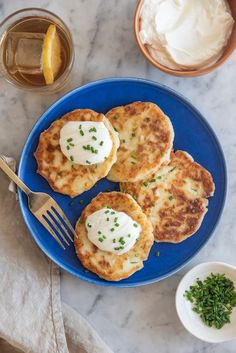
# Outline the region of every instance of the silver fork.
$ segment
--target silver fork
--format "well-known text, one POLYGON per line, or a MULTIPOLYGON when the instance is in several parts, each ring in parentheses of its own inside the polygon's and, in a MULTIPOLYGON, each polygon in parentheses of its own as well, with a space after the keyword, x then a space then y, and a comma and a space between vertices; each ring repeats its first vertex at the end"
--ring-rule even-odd
POLYGON ((48 231, 63 249, 65 250, 64 242, 68 247, 72 241, 73 242, 71 235, 72 233, 76 237, 76 233, 68 219, 53 198, 47 194, 42 192, 34 192, 29 189, 23 182, 12 170, 8 165, 5 160, 4 156, 0 155, 0 167, 11 180, 18 185, 19 188, 24 191, 28 198, 28 204, 29 208, 32 213, 41 223, 48 231), (57 236, 59 235, 61 239, 57 236))

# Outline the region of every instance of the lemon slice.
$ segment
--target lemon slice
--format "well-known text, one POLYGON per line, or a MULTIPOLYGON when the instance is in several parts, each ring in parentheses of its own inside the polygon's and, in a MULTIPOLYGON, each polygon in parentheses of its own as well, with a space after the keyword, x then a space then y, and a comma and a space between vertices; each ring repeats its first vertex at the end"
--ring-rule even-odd
POLYGON ((55 78, 59 71, 61 66, 62 61, 61 60, 61 43, 58 34, 57 35, 56 25, 51 24, 48 28, 44 39, 42 53, 42 64, 43 74, 47 85, 51 84, 54 82, 55 78))

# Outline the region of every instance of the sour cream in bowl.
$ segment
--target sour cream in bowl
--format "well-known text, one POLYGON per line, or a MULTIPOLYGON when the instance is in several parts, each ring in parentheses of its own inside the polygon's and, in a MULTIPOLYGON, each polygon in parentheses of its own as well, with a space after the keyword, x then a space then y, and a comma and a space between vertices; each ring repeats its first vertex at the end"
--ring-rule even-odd
POLYGON ((219 66, 227 59, 234 50, 236 45, 236 31, 235 27, 236 7, 234 1, 218 0, 143 0, 138 3, 135 18, 135 33, 138 44, 142 52, 151 63, 163 71, 176 75, 183 76, 196 76, 207 73, 219 66))

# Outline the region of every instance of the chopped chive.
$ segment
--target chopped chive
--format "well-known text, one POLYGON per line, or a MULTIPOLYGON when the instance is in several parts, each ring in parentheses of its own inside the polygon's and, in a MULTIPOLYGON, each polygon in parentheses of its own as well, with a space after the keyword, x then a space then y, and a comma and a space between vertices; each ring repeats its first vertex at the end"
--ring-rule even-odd
POLYGON ((102 234, 101 231, 98 231, 98 234, 101 235, 102 234))
POLYGON ((105 235, 102 236, 104 240, 105 238, 106 240, 106 236, 105 235))
POLYGON ((132 154, 131 154, 131 158, 136 159, 138 158, 134 155, 132 154))
POLYGON ((90 229, 92 226, 89 222, 87 225, 90 229))
POLYGON ((94 136, 92 136, 92 139, 96 141, 98 139, 94 136))
POLYGON ((81 123, 79 126, 79 129, 83 128, 82 127, 81 123))
POLYGON ((117 128, 115 126, 114 129, 117 133, 119 132, 117 128))
POLYGON ((107 218, 106 217, 106 221, 109 221, 111 219, 107 218))
POLYGON ((70 156, 70 160, 73 161, 74 161, 74 157, 72 156, 70 156))
POLYGON ((155 207, 155 202, 153 202, 152 205, 152 207, 155 207))
POLYGON ((109 157, 104 157, 104 160, 107 160, 108 158, 109 157))
POLYGON ((160 179, 158 180, 162 179, 162 176, 158 176, 157 179, 160 179))
POLYGON ((69 143, 70 148, 71 147, 72 147, 76 146, 72 143, 69 143))
POLYGON ((101 242, 105 241, 104 240, 104 239, 100 237, 98 240, 101 242))
POLYGON ((104 190, 107 192, 111 192, 111 189, 107 188, 109 189, 104 190))
POLYGON ((152 179, 151 179, 150 183, 151 181, 151 183, 156 182, 156 179, 154 178, 152 179))
POLYGON ((108 209, 112 209, 112 207, 111 206, 107 206, 108 209))
POLYGON ((70 201, 72 202, 69 202, 69 206, 73 206, 74 205, 74 201, 70 201))
POLYGON ((84 202, 85 201, 81 200, 80 199, 79 204, 83 204, 84 202))
POLYGON ((89 132, 97 132, 96 128, 94 127, 92 128, 91 129, 90 127, 89 132))
POLYGON ((176 168, 175 166, 174 168, 173 168, 167 172, 169 173, 173 172, 176 168))
POLYGON ((67 140, 68 143, 73 141, 73 138, 70 138, 68 139, 67 140))
POLYGON ((135 161, 131 161, 131 164, 135 165, 137 163, 135 161))
POLYGON ((101 147, 104 143, 104 141, 101 141, 99 144, 101 147))
POLYGON ((83 136, 84 136, 84 133, 81 129, 80 131, 80 135, 83 136))
POLYGON ((114 237, 113 242, 114 243, 116 243, 116 239, 114 237))
POLYGON ((197 192, 197 189, 191 188, 193 191, 197 192))
POLYGON ((116 229, 113 228, 111 228, 110 231, 112 232, 116 229))
POLYGON ((108 210, 104 212, 106 213, 104 214, 107 214, 111 211, 108 210))
POLYGON ((144 181, 146 182, 143 182, 143 184, 146 188, 148 186, 148 182, 144 181))
POLYGON ((127 140, 123 139, 122 142, 125 143, 126 141, 127 140))
POLYGON ((128 234, 128 237, 131 237, 131 234, 128 234))
POLYGON ((66 150, 70 150, 70 146, 65 147, 68 149, 66 150))
POLYGON ((137 135, 133 132, 131 135, 132 138, 136 136, 137 135))
POLYGON ((137 228, 138 226, 138 224, 134 223, 133 226, 137 228))
POLYGON ((159 251, 155 251, 155 255, 157 258, 160 254, 160 252, 159 251))
POLYGON ((134 200, 137 200, 137 196, 135 195, 132 196, 134 200))
POLYGON ((91 164, 91 162, 87 160, 86 161, 87 164, 91 164))
POLYGON ((113 211, 112 210, 111 215, 114 215, 116 213, 113 211))
POLYGON ((130 260, 130 264, 135 264, 139 262, 131 261, 130 260))
POLYGON ((169 196, 169 200, 171 201, 175 198, 172 196, 173 195, 169 196))
POLYGON ((114 222, 117 222, 118 221, 118 217, 115 217, 114 220, 114 222))
POLYGON ((115 223, 115 227, 119 227, 120 225, 117 223, 115 223))
POLYGON ((79 222, 81 224, 85 223, 84 222, 80 217, 79 222))

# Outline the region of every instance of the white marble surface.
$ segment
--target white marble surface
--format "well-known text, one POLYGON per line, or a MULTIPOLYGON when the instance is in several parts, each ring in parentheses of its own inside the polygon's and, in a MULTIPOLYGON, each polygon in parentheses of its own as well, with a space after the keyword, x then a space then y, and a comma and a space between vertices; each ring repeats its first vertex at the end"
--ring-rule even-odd
MULTIPOLYGON (((73 79, 70 84, 64 91, 96 79, 111 76, 133 76, 151 79, 173 88, 187 97, 199 109, 212 125, 222 144, 227 162, 229 178, 227 203, 220 223, 214 235, 207 245, 186 268, 174 276, 162 282, 144 287, 131 289, 116 289, 93 286, 79 280, 65 273, 62 274, 62 299, 83 314, 97 330, 116 353, 145 353, 149 352, 172 353, 235 353, 236 342, 213 345, 202 342, 192 336, 183 328, 176 315, 174 300, 176 287, 182 275, 193 265, 203 261, 214 260, 226 261, 236 266, 236 222, 235 218, 236 200, 236 72, 236 55, 218 71, 204 77, 190 79, 171 77, 153 68, 141 55, 134 40, 133 29, 133 16, 136 0, 56 0, 52 1, 42 0, 0 0, 0 20, 11 12, 24 7, 35 6, 50 9, 63 18, 73 32, 76 54, 73 79)), ((64 92, 49 96, 26 93, 18 90, 1 80, 0 85, 0 151, 18 158, 28 133, 42 112, 64 92)), ((25 229, 18 209, 14 204, 14 198, 6 192, 7 179, 0 174, 0 222, 2 231, 6 231, 13 225, 25 229), (9 214, 9 208, 14 210, 15 217, 9 214)))

